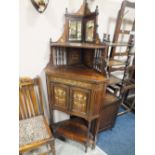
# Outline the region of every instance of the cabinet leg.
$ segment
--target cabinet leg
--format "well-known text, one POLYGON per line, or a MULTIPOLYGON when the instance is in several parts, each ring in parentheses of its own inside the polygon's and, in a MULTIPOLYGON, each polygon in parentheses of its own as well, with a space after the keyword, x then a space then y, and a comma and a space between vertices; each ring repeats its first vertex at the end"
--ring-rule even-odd
POLYGON ((93 120, 95 121, 93 127, 93 132, 92 130, 93 134, 93 140, 92 149, 95 149, 96 145, 97 138, 98 134, 99 126, 99 119, 95 119, 97 120, 93 120))
POLYGON ((89 121, 88 124, 87 139, 87 141, 85 147, 85 152, 87 152, 89 144, 90 132, 91 125, 91 121, 89 121))
POLYGON ((97 139, 95 135, 94 141, 92 145, 92 149, 95 149, 96 145, 96 139, 97 139))

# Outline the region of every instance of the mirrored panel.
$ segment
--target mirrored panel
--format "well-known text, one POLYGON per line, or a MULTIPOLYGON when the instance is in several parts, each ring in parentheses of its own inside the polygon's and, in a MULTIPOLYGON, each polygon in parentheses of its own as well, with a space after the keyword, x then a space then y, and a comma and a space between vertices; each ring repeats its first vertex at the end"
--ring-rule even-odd
POLYGON ((94 38, 94 33, 95 25, 94 20, 90 20, 86 22, 86 30, 85 41, 92 42, 93 42, 94 38))
POLYGON ((82 39, 82 22, 81 21, 73 20, 69 20, 69 41, 81 41, 82 39))

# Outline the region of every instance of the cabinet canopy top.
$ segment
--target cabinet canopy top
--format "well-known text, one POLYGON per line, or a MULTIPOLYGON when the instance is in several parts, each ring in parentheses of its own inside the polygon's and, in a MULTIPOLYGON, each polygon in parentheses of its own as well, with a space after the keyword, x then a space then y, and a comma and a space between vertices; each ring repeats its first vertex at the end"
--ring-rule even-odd
POLYGON ((97 32, 98 24, 98 17, 97 19, 98 13, 98 6, 96 6, 96 8, 94 12, 91 12, 88 6, 88 4, 86 0, 84 0, 84 1, 79 10, 75 13, 68 13, 68 9, 66 9, 65 18, 64 30, 62 35, 61 36, 55 43, 66 43, 71 42, 78 43, 82 43, 97 44, 97 45, 101 44, 101 42, 99 36, 97 32))

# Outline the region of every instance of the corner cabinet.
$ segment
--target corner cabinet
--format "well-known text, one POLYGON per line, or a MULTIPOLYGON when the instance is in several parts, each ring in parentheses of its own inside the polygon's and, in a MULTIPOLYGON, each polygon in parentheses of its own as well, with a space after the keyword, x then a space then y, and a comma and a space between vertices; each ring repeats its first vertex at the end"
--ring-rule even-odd
POLYGON ((95 146, 96 138, 99 128, 99 121, 100 111, 105 92, 107 80, 106 75, 106 66, 105 61, 107 49, 107 46, 101 43, 97 33, 97 24, 98 8, 96 8, 95 12, 90 12, 88 5, 85 0, 83 4, 77 13, 69 14, 67 10, 65 15, 66 21, 63 34, 57 42, 50 41, 50 47, 51 51, 50 56, 50 60, 45 69, 47 83, 49 104, 51 116, 51 127, 56 137, 68 138, 79 142, 85 144, 85 151, 87 151, 88 146, 92 145, 93 149, 95 146), (65 121, 59 122, 57 123, 53 122, 53 110, 58 110, 66 113, 70 115, 70 119, 65 121))
POLYGON ((51 124, 52 128, 55 128, 55 136, 59 137, 63 137, 78 141, 86 145, 90 145, 95 146, 96 135, 98 131, 98 121, 99 117, 106 86, 107 79, 102 75, 91 69, 79 66, 53 66, 50 64, 48 64, 45 70, 46 74, 48 91, 48 95, 49 99, 51 116, 51 124), (53 110, 58 110, 66 113, 70 115, 76 117, 65 121, 57 123, 57 124, 53 122, 53 110), (79 137, 84 137, 82 138, 79 141, 79 137), (84 123, 78 123, 82 121, 84 123), (83 74, 80 73, 83 72, 83 74), (90 78, 87 77, 90 76, 90 78))
MULTIPOLYGON (((64 67, 55 67, 47 66, 46 70, 46 74, 48 87, 49 98, 51 102, 50 101, 50 105, 51 109, 56 109, 61 111, 66 112, 71 115, 79 116, 85 119, 90 120, 98 117, 100 108, 103 98, 102 98, 105 91, 105 86, 106 78, 102 76, 94 71, 85 68, 86 74, 91 71, 94 77, 94 81, 97 76, 101 78, 100 81, 93 82, 88 80, 87 76, 85 77, 84 73, 83 75, 83 79, 79 80, 80 74, 76 71, 77 67, 68 67, 70 68, 64 67), (70 73, 72 69, 72 73, 77 74, 75 77, 70 78, 70 73), (57 69, 60 71, 56 71, 57 69), (55 69, 56 72, 54 72, 55 69)), ((80 70, 79 68, 78 71, 80 70)))

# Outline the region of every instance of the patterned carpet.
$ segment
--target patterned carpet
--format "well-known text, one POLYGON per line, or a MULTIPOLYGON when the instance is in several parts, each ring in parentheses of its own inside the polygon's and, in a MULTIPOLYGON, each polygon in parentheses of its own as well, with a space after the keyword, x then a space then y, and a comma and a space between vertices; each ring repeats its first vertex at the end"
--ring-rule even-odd
POLYGON ((132 113, 127 113, 127 114, 117 117, 116 123, 113 129, 112 130, 108 130, 100 133, 98 137, 97 145, 109 155, 134 155, 135 153, 135 115, 132 113))

